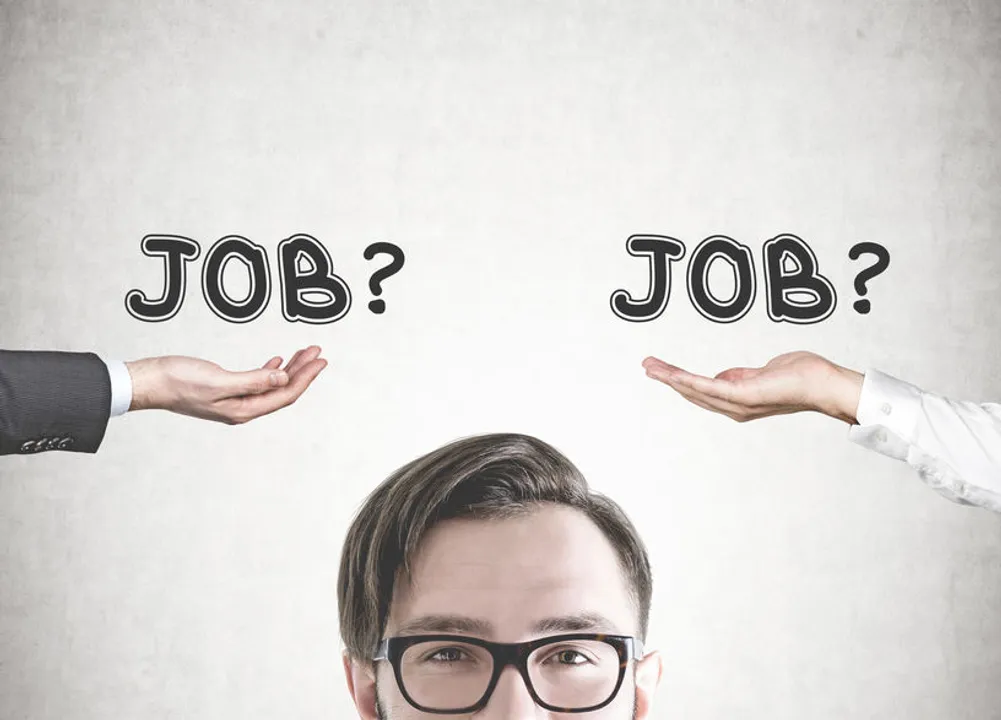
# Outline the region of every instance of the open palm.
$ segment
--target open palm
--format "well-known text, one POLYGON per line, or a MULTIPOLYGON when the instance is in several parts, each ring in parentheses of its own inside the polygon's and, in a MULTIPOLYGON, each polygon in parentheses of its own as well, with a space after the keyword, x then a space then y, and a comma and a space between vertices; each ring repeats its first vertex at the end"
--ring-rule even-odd
POLYGON ((133 382, 133 400, 131 409, 161 409, 198 418, 231 424, 241 424, 288 406, 297 400, 326 366, 326 360, 319 358, 321 350, 318 346, 310 346, 295 353, 283 369, 281 357, 273 357, 259 369, 246 371, 229 371, 210 361, 186 356, 164 356, 127 363, 133 382))
POLYGON ((664 383, 694 404, 741 422, 769 416, 812 410, 850 421, 855 412, 852 403, 853 386, 860 382, 861 376, 811 352, 797 351, 778 355, 760 368, 736 367, 724 370, 712 378, 695 374, 651 357, 642 362, 648 376, 664 383))

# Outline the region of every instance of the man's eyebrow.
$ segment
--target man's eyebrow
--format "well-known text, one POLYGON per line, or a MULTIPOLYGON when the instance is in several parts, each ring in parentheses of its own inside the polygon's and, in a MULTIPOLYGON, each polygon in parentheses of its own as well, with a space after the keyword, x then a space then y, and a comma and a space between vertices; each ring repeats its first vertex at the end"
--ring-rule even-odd
POLYGON ((546 618, 535 624, 531 630, 536 634, 561 633, 590 632, 612 634, 617 634, 619 631, 615 623, 599 613, 587 612, 582 612, 569 615, 546 618))
POLYGON ((396 632, 400 635, 410 635, 424 633, 468 634, 489 637, 493 634, 493 626, 489 621, 457 615, 424 615, 402 624, 396 632))

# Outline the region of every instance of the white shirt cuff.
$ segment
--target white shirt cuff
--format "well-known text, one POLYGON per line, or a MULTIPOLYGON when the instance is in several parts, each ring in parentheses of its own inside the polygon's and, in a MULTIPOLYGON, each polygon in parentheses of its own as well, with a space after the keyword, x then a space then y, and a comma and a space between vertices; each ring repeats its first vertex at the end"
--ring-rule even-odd
POLYGON ((856 415, 858 424, 850 426, 849 433, 850 440, 862 446, 900 460, 907 460, 909 447, 914 443, 915 430, 921 410, 921 390, 915 386, 877 370, 869 369, 865 373, 856 415))
POLYGON ((131 406, 133 390, 131 376, 124 362, 119 360, 112 360, 102 357, 107 367, 111 383, 111 399, 110 416, 113 417, 125 414, 131 406))

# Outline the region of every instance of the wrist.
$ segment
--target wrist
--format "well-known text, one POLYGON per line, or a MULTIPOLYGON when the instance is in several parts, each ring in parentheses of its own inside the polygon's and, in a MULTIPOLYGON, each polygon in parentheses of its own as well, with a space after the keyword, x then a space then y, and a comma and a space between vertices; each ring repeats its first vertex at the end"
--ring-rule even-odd
POLYGON ((132 381, 132 400, 128 411, 148 409, 154 409, 160 407, 160 382, 161 372, 156 358, 147 358, 125 363, 132 381))
POLYGON ((833 365, 824 385, 824 401, 818 409, 822 413, 851 425, 857 423, 856 415, 862 388, 863 374, 849 368, 833 365))

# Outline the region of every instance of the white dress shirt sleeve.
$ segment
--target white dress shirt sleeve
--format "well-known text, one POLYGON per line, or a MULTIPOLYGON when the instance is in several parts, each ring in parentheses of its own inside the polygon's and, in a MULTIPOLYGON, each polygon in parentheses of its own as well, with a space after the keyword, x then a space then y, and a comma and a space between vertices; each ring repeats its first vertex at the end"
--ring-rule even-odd
POLYGON ((858 423, 849 429, 849 438, 859 445, 906 462, 913 467, 924 482, 947 498, 960 504, 975 505, 1001 513, 1001 405, 992 403, 982 404, 953 400, 933 394, 877 370, 870 370, 865 373, 856 416, 858 423))
POLYGON ((111 401, 110 416, 113 417, 125 414, 131 406, 133 388, 130 374, 124 362, 119 360, 111 360, 102 356, 109 373, 111 384, 111 401))

